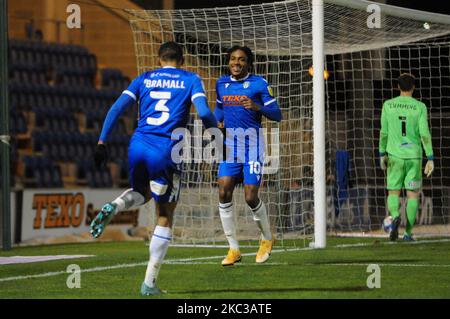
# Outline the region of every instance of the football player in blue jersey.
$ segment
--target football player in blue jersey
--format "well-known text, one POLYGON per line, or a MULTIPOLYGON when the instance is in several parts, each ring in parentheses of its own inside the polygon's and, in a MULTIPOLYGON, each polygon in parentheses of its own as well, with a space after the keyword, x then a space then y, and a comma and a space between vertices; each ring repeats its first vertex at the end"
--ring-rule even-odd
POLYGON ((172 231, 173 213, 177 203, 180 187, 180 167, 174 163, 171 156, 172 147, 177 141, 171 139, 172 132, 177 128, 186 128, 189 116, 192 101, 206 128, 217 127, 217 121, 208 106, 204 88, 201 79, 197 74, 180 69, 184 61, 182 47, 174 42, 166 42, 159 48, 159 59, 161 68, 142 74, 136 78, 111 107, 106 117, 94 156, 97 167, 106 165, 107 159, 107 144, 108 138, 117 120, 124 110, 139 101, 139 114, 138 125, 130 141, 128 153, 129 161, 129 172, 131 188, 111 202, 105 204, 91 224, 91 233, 96 239, 101 235, 105 227, 112 217, 121 211, 142 205, 152 198, 156 201, 157 223, 150 242, 150 257, 144 281, 141 286, 141 295, 153 295, 160 294, 161 290, 156 286, 156 280, 171 239, 172 231))
POLYGON ((234 46, 227 52, 229 75, 221 77, 216 83, 216 91, 217 99, 215 114, 220 126, 226 129, 226 159, 219 164, 218 180, 219 186, 219 212, 223 228, 230 247, 227 255, 221 264, 225 266, 232 265, 242 259, 237 238, 235 220, 233 216, 232 196, 236 184, 242 180, 244 185, 245 199, 253 214, 253 218, 259 227, 262 236, 256 258, 256 263, 263 263, 269 258, 275 239, 271 232, 269 220, 265 205, 258 196, 259 189, 263 172, 264 150, 261 121, 262 116, 277 122, 281 120, 281 111, 268 83, 264 78, 250 73, 255 58, 250 48, 243 46, 234 46))

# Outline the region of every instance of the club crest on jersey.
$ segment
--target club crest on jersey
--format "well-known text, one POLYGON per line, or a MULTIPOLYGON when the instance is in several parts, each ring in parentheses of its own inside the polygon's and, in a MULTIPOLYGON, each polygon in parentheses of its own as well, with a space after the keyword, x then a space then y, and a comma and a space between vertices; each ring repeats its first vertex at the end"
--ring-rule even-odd
POLYGON ((249 81, 245 81, 243 84, 243 88, 246 89, 250 86, 250 82, 249 81))

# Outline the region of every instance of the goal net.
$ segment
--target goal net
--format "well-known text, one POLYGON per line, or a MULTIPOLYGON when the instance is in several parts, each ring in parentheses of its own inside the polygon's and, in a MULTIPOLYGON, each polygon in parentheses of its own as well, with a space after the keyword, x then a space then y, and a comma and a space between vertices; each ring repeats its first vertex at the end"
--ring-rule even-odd
MULTIPOLYGON (((330 75, 325 84, 327 177, 327 231, 331 234, 357 233, 380 234, 381 222, 386 215, 385 173, 379 169, 377 156, 381 109, 383 101, 399 94, 394 88, 396 78, 403 72, 413 73, 417 78, 416 96, 428 105, 436 168, 431 180, 425 177, 416 229, 416 234, 449 235, 450 205, 450 115, 450 23, 450 19, 446 16, 359 1, 326 0, 324 6, 325 64, 330 75)), ((265 120, 268 159, 259 195, 266 204, 273 229, 281 243, 303 245, 314 235, 312 101, 312 78, 308 72, 312 64, 312 1, 297 0, 236 7, 164 11, 132 10, 128 11, 134 37, 138 71, 142 72, 157 68, 157 51, 163 41, 174 40, 183 45, 186 57, 185 68, 200 74, 204 81, 211 106, 215 105, 215 81, 226 72, 225 50, 236 44, 250 46, 256 57, 254 73, 264 76, 272 87, 283 114, 283 120, 279 124, 265 120)), ((200 158, 209 141, 203 138, 203 131, 193 110, 189 128, 192 139, 192 161, 183 165, 181 197, 175 214, 174 237, 177 242, 199 244, 218 244, 225 241, 218 212, 217 164, 200 158)), ((234 215, 237 221, 239 239, 257 240, 259 233, 250 210, 245 203, 241 185, 234 190, 234 215)), ((150 203, 145 212, 154 211, 150 203)))

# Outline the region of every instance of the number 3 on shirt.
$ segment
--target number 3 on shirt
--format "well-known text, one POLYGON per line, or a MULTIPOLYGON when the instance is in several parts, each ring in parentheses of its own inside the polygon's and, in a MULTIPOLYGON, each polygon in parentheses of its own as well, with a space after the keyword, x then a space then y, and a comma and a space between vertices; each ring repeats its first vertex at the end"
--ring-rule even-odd
POLYGON ((158 100, 157 104, 155 106, 155 111, 159 111, 162 112, 161 116, 158 118, 152 117, 148 117, 147 120, 147 124, 152 125, 157 125, 155 126, 161 125, 166 122, 169 118, 169 109, 166 105, 167 101, 170 100, 171 96, 171 92, 167 92, 151 91, 149 96, 153 99, 158 100))

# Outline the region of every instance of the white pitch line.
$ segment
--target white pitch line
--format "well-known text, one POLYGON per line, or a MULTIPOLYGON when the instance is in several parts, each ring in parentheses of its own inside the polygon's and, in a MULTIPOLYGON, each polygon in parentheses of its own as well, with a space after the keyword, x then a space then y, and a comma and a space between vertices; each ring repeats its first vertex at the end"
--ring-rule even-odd
MULTIPOLYGON (((256 263, 248 264, 237 263, 234 265, 238 267, 247 266, 258 266, 256 267, 265 266, 326 266, 362 266, 366 267, 371 263, 308 263, 296 264, 284 262, 267 262, 269 263, 257 264, 256 263)), ((381 267, 387 266, 396 267, 421 267, 444 268, 449 268, 450 264, 406 264, 386 263, 382 263, 372 262, 381 267)), ((168 261, 163 264, 178 265, 178 264, 185 265, 219 265, 215 262, 208 262, 192 261, 194 262, 186 261, 182 262, 178 261, 168 261)))
MULTIPOLYGON (((48 277, 66 274, 69 274, 65 271, 58 271, 56 272, 50 272, 32 275, 25 275, 0 278, 0 282, 28 279, 48 277)), ((131 268, 148 265, 146 260, 145 262, 126 264, 121 264, 110 266, 106 266, 83 269, 79 272, 93 272, 126 268, 131 268)), ((193 262, 198 261, 220 259, 224 257, 222 254, 218 256, 201 257, 193 258, 176 259, 164 261, 164 264, 184 263, 193 262)), ((339 248, 337 249, 355 247, 372 246, 374 243, 358 243, 356 244, 348 244, 338 245, 328 248, 339 248)), ((306 247, 306 248, 277 249, 272 251, 272 253, 286 252, 301 251, 312 250, 313 248, 306 247)), ((423 244, 443 242, 449 242, 450 239, 445 239, 441 240, 424 240, 405 243, 406 244, 423 244)), ((449 267, 450 265, 440 265, 412 264, 416 267, 449 267)), ((342 265, 346 266, 351 265, 367 265, 370 263, 364 264, 356 264, 321 264, 324 265, 342 265)), ((241 256, 253 256, 257 253, 246 253, 241 256)), ((392 242, 385 243, 380 243, 380 245, 389 244, 396 244, 392 242)), ((391 266, 395 264, 378 264, 381 265, 391 266)), ((306 265, 313 265, 318 266, 318 264, 303 264, 306 265)))
MULTIPOLYGON (((27 275, 11 277, 0 278, 0 282, 16 280, 47 277, 55 276, 65 274, 71 274, 66 271, 58 271, 56 272, 50 272, 33 275, 27 275)), ((85 269, 81 269, 80 271, 81 273, 86 272, 93 272, 106 270, 110 270, 124 268, 131 268, 139 266, 146 266, 148 262, 140 262, 142 263, 125 264, 121 264, 110 266, 97 267, 85 269)))
MULTIPOLYGON (((436 264, 408 264, 380 263, 374 262, 371 264, 375 264, 381 267, 389 266, 394 267, 426 267, 445 268, 449 268, 450 266, 449 264, 440 264, 442 265, 436 264)), ((306 265, 325 266, 329 265, 334 266, 362 266, 366 267, 371 263, 332 263, 330 264, 308 264, 306 265)))
MULTIPOLYGON (((385 242, 380 242, 376 244, 383 245, 392 245, 400 243, 407 245, 427 244, 431 243, 435 243, 450 242, 450 239, 437 239, 435 240, 420 240, 408 242, 403 242, 400 240, 397 242, 391 242, 393 241, 385 242)), ((358 243, 356 244, 343 244, 334 246, 328 248, 350 248, 359 247, 370 246, 374 246, 374 243, 358 243)))
MULTIPOLYGON (((177 261, 165 261, 164 264, 175 265, 179 265, 177 264, 184 265, 220 265, 216 262, 210 262, 192 261, 194 262, 187 261, 183 262, 177 261)), ((263 266, 270 266, 289 265, 289 263, 285 262, 269 262, 260 264, 255 263, 247 264, 240 263, 236 263, 235 266, 239 267, 246 266, 258 266, 256 267, 263 266)), ((221 258, 223 257, 222 255, 221 258)))

